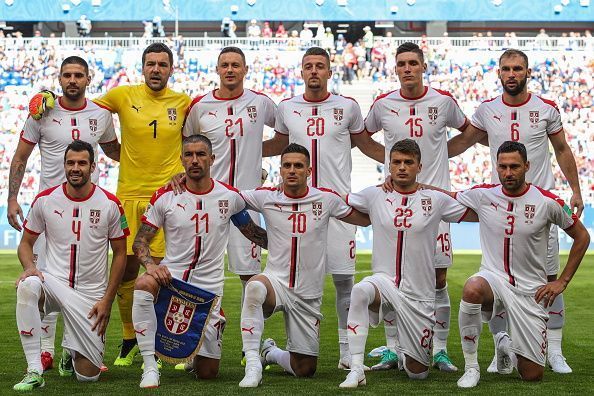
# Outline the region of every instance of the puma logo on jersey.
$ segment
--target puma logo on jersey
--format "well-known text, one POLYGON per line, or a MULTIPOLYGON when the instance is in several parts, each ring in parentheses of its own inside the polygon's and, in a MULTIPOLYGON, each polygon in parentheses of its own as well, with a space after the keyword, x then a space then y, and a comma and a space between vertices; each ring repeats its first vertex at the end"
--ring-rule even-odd
POLYGON ((136 111, 138 114, 142 106, 138 107, 134 105, 131 105, 131 108, 135 110, 136 110, 136 111))
POLYGON ((208 115, 210 115, 216 118, 217 116, 217 111, 210 111, 209 110, 208 115))
POLYGON ((495 210, 497 210, 499 205, 495 203, 491 202, 490 205, 494 207, 495 210))
POLYGON ((28 336, 33 336, 33 332, 34 328, 30 328, 32 329, 29 331, 21 330, 20 333, 21 335, 28 336))
POLYGON ((300 116, 302 115, 302 111, 304 110, 296 111, 298 110, 293 110, 293 113, 298 115, 300 116))
POLYGON ((185 208, 187 205, 188 204, 182 205, 179 203, 177 203, 177 206, 181 208, 185 211, 185 208))
POLYGON ((391 113, 393 113, 397 115, 395 116, 399 116, 399 110, 401 109, 395 109, 397 110, 391 109, 390 108, 391 113))
POLYGON ((464 341, 470 341, 474 343, 475 344, 476 344, 476 340, 477 336, 464 336, 464 341))
POLYGON ((349 330, 353 332, 354 334, 358 334, 357 333, 356 329, 361 325, 357 325, 353 326, 347 325, 347 330, 349 330))
POLYGON ((62 218, 63 218, 63 215, 64 211, 63 209, 60 213, 58 210, 54 210, 54 213, 58 215, 62 218))
POLYGON ((61 126, 62 119, 59 119, 59 120, 55 118, 52 118, 52 121, 59 124, 61 126))
POLYGON ((395 199, 386 198, 386 202, 390 203, 392 205, 395 200, 395 199))
POLYGON ((283 206, 281 204, 275 203, 274 206, 278 208, 280 212, 282 212, 283 206))
POLYGON ((498 115, 493 115, 493 118, 499 120, 497 121, 501 122, 501 119, 502 115, 496 116, 498 115))

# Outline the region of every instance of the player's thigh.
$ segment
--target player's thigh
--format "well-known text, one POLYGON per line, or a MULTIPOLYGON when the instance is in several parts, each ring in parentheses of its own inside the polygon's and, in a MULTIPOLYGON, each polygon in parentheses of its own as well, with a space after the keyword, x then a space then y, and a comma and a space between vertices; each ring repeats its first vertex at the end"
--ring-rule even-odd
MULTIPOLYGON (((146 200, 122 200, 122 205, 127 221, 130 235, 127 239, 127 256, 134 256, 132 246, 137 233, 140 228, 142 216, 143 216, 150 201, 146 200)), ((165 257, 165 242, 163 230, 159 229, 150 244, 151 255, 157 257, 165 257)))
POLYGON ((284 308, 285 327, 287 338, 287 350, 293 353, 304 355, 317 357, 319 355, 320 325, 322 317, 320 312, 321 298, 311 299, 304 299, 294 296, 293 300, 290 305, 288 303, 284 308))
POLYGON ((263 310, 264 318, 268 318, 275 312, 282 310, 283 301, 288 300, 287 289, 283 286, 281 282, 272 275, 268 274, 258 274, 251 278, 246 286, 246 298, 249 291, 249 282, 260 282, 266 287, 266 297, 262 306, 263 310))
POLYGON ((436 240, 436 245, 434 259, 434 267, 437 269, 442 269, 446 270, 452 266, 452 250, 450 228, 450 224, 442 221, 439 225, 438 234, 436 240))
POLYGON ((509 299, 510 301, 506 306, 508 314, 508 323, 510 334, 512 341, 512 349, 516 354, 544 367, 547 347, 547 326, 548 314, 546 309, 541 305, 536 303, 533 296, 529 296, 517 294, 510 291, 509 299))
POLYGON ((389 298, 390 289, 395 287, 393 281, 386 275, 378 273, 363 278, 360 283, 367 282, 373 285, 375 290, 375 297, 373 303, 368 307, 370 326, 377 327, 382 321, 386 312, 395 310, 389 298))
POLYGON ((548 241, 547 248, 546 268, 546 272, 547 276, 557 275, 560 269, 559 248, 558 226, 554 225, 551 225, 548 241))
MULTIPOLYGON (((261 272, 261 248, 243 236, 237 227, 231 226, 229 233, 229 239, 227 247, 228 263, 228 269, 235 274, 240 275, 253 275, 261 272)), ((259 215, 254 212, 249 211, 251 217, 254 222, 259 225, 260 221, 259 215)))
POLYGON ((355 240, 356 226, 331 218, 329 222, 327 240, 326 265, 326 273, 331 274, 353 275, 355 271, 356 245, 355 240))

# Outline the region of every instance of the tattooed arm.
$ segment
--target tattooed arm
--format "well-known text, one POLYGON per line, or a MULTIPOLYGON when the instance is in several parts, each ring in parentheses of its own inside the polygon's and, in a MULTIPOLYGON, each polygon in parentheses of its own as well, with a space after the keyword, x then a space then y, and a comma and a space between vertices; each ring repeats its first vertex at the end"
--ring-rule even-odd
POLYGON ((23 212, 22 209, 18 203, 18 195, 25 171, 27 162, 35 146, 20 140, 10 165, 9 182, 9 188, 7 214, 8 221, 11 226, 18 231, 22 230, 21 224, 24 220, 23 212))
POLYGON ((146 269, 146 274, 153 277, 162 286, 168 285, 171 281, 172 277, 166 266, 162 266, 155 263, 151 256, 150 247, 150 242, 157 233, 158 229, 151 226, 143 222, 136 236, 132 247, 135 254, 141 263, 146 269))
POLYGON ((116 140, 113 140, 115 141, 104 143, 100 143, 100 146, 106 156, 115 161, 120 161, 120 147, 121 147, 120 143, 116 140))
POLYGON ((237 227, 246 238, 257 245, 265 249, 267 249, 268 240, 266 230, 255 224, 250 217, 248 224, 244 224, 236 225, 237 227))

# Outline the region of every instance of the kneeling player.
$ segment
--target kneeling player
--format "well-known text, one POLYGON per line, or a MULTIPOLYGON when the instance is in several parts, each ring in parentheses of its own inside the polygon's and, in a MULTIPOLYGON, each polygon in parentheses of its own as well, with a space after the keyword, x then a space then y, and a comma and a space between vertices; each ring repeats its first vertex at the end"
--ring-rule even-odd
POLYGON ((74 140, 66 149, 64 163, 67 182, 41 192, 35 199, 24 224, 25 232, 18 249, 18 255, 24 271, 17 281, 17 323, 28 366, 27 373, 22 381, 13 387, 18 391, 28 391, 45 385, 40 356, 41 319, 39 313, 62 312, 66 335, 61 346, 70 351, 71 360, 64 365, 72 369, 79 381, 89 382, 98 380, 102 364, 105 344, 105 333, 109 320, 112 304, 125 269, 126 237, 129 233, 122 207, 116 197, 92 183, 90 177, 95 168, 93 147, 88 143, 74 140), (42 272, 36 269, 33 259, 33 246, 41 232, 46 234, 46 269, 42 272), (108 282, 108 268, 107 255, 109 244, 114 252, 108 282))
MULTIPOLYGON (((246 219, 240 229, 244 235, 261 246, 266 247, 266 232, 252 222, 247 212, 243 213, 245 203, 237 190, 210 177, 210 169, 214 161, 210 139, 202 135, 194 135, 183 139, 181 160, 186 172, 186 179, 183 193, 176 195, 171 187, 160 189, 153 196, 133 245, 135 253, 147 272, 136 280, 133 307, 133 321, 139 348, 144 360, 144 371, 140 385, 141 389, 159 387, 159 373, 157 363, 154 358, 157 321, 153 304, 160 287, 168 285, 173 277, 222 296, 224 279, 224 253, 229 233, 229 224, 232 216, 241 212, 246 219), (162 226, 166 237, 166 256, 158 265, 152 260, 149 246, 150 241, 162 226)), ((205 325, 201 346, 194 361, 194 371, 199 378, 208 379, 217 377, 222 347, 221 338, 225 320, 220 311, 220 298, 205 325)))
POLYGON ((395 143, 390 152, 390 170, 393 192, 384 192, 380 186, 369 187, 358 193, 347 195, 347 203, 362 212, 369 213, 374 233, 372 267, 373 275, 366 277, 353 288, 348 318, 348 337, 351 356, 351 370, 344 382, 340 384, 340 388, 355 388, 366 383, 363 364, 365 345, 370 324, 375 327, 381 322, 385 312, 394 312, 399 343, 398 352, 405 357, 404 368, 411 379, 425 379, 428 375, 435 317, 435 272, 433 262, 435 243, 441 221, 452 222, 476 217, 474 213, 467 213, 468 209, 446 194, 438 191, 420 189, 416 179, 422 168, 420 148, 414 140, 405 139, 395 143))
POLYGON ((264 325, 264 316, 268 317, 279 310, 284 312, 288 351, 280 350, 272 340, 266 340, 262 348, 262 356, 265 364, 276 363, 295 376, 311 376, 315 373, 319 351, 319 325, 322 317, 320 310, 325 274, 325 259, 329 218, 334 217, 355 225, 369 225, 368 217, 346 205, 336 193, 307 186, 307 180, 311 173, 309 151, 299 144, 290 144, 282 151, 280 173, 282 178, 284 191, 266 188, 241 192, 249 208, 263 213, 268 230, 275 230, 269 234, 269 253, 266 267, 262 273, 253 277, 247 284, 241 316, 241 332, 246 361, 245 376, 240 383, 239 387, 257 387, 262 379, 262 363, 258 352, 264 325))

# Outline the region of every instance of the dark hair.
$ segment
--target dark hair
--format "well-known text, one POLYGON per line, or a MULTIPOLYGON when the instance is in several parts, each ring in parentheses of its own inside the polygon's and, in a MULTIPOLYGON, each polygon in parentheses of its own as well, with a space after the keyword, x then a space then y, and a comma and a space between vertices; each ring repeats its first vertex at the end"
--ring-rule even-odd
POLYGON ((222 55, 226 53, 235 53, 240 55, 243 61, 244 65, 246 65, 246 60, 244 52, 239 48, 237 47, 232 46, 228 46, 228 47, 223 48, 219 54, 217 60, 217 65, 221 56, 222 55))
POLYGON ((412 42, 405 42, 398 47, 396 53, 396 57, 400 54, 410 52, 417 54, 422 64, 423 62, 424 64, 424 56, 423 52, 418 45, 412 42))
POLYGON ((82 58, 78 56, 69 56, 63 60, 61 65, 60 68, 60 74, 65 65, 72 64, 77 64, 83 66, 86 75, 88 76, 89 74, 89 67, 87 62, 82 58))
POLYGON ((79 140, 73 140, 67 147, 64 156, 64 162, 66 162, 66 157, 69 151, 80 152, 87 151, 89 154, 89 160, 91 164, 94 163, 94 152, 93 148, 91 144, 87 142, 79 140))
POLYGON ((528 57, 523 51, 516 49, 507 49, 507 50, 503 52, 499 59, 499 64, 501 64, 501 60, 504 58, 508 57, 519 56, 523 58, 525 63, 526 68, 528 68, 528 57))
POLYGON ((528 161, 527 155, 527 151, 525 145, 519 142, 506 141, 497 149, 497 159, 501 153, 509 153, 518 152, 522 158, 524 162, 528 161))
POLYGON ((194 134, 196 135, 191 135, 183 138, 182 143, 182 154, 183 152, 183 147, 187 144, 193 143, 197 143, 201 142, 205 144, 208 148, 210 154, 212 154, 212 143, 209 138, 204 135, 200 134, 194 134))
POLYGON ((149 53, 163 53, 163 52, 167 53, 171 67, 173 67, 173 55, 171 50, 168 46, 163 43, 159 42, 155 42, 146 47, 142 55, 142 63, 143 67, 144 67, 146 55, 149 53))
POLYGON ((421 151, 419 146, 416 141, 407 138, 396 142, 390 150, 390 159, 393 152, 397 152, 411 155, 411 154, 415 156, 419 163, 421 162, 421 151))
POLYGON ((311 47, 307 49, 302 58, 302 62, 303 64, 303 59, 307 56, 321 56, 325 57, 327 62, 328 66, 330 65, 330 57, 327 51, 324 49, 320 47, 311 47))
POLYGON ((286 154, 292 153, 296 153, 301 154, 305 156, 307 160, 307 164, 309 165, 310 161, 310 154, 308 150, 303 146, 296 143, 291 143, 284 148, 281 153, 281 163, 282 161, 282 157, 286 154))

